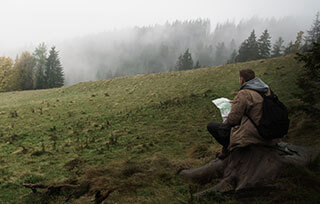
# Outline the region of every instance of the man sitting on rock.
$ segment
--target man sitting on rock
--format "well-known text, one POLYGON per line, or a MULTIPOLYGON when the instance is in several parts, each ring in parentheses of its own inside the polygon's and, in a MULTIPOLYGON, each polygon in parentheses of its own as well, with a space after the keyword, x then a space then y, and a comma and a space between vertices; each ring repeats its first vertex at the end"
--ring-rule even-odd
POLYGON ((258 131, 254 125, 250 120, 248 116, 257 124, 259 124, 259 121, 262 116, 262 110, 263 98, 258 92, 268 95, 270 91, 268 85, 265 84, 260 78, 256 77, 254 71, 250 69, 244 69, 240 71, 240 76, 239 80, 240 82, 241 88, 233 100, 231 101, 232 105, 231 110, 226 120, 222 123, 212 122, 207 125, 207 128, 210 133, 223 147, 222 152, 218 156, 221 160, 228 156, 228 153, 237 147, 242 147, 246 146, 250 144, 268 144, 272 141, 262 138, 259 134, 258 131))

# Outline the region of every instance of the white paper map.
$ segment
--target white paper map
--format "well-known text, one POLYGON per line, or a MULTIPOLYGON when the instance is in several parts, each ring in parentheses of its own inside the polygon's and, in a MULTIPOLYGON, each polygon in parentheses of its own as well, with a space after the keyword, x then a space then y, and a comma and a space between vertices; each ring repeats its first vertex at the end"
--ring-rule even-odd
POLYGON ((230 112, 231 108, 231 104, 229 99, 225 98, 219 98, 212 101, 215 105, 216 105, 219 110, 220 110, 223 121, 225 121, 227 119, 228 115, 230 112))

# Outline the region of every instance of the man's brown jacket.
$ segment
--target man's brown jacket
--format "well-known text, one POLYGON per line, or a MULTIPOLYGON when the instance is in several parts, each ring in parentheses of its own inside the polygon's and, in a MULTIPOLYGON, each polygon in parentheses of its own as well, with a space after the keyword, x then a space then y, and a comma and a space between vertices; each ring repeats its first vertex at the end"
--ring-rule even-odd
POLYGON ((255 91, 247 89, 241 89, 238 93, 233 100, 232 107, 227 119, 224 123, 228 124, 232 127, 230 137, 230 143, 228 148, 230 151, 237 147, 242 147, 247 146, 251 144, 260 144, 267 145, 271 143, 271 141, 266 140, 260 136, 256 128, 253 124, 248 118, 248 115, 258 126, 260 120, 262 116, 262 107, 263 99, 261 95, 255 91))

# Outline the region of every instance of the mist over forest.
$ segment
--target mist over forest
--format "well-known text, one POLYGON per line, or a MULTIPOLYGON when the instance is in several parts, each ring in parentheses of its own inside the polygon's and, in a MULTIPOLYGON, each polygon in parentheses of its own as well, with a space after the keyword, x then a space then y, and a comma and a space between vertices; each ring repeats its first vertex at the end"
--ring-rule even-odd
POLYGON ((168 22, 162 25, 155 25, 144 27, 137 27, 98 33, 72 39, 66 40, 56 43, 57 47, 60 51, 60 55, 66 78, 66 85, 71 85, 82 81, 97 80, 121 76, 125 76, 146 73, 152 73, 165 72, 174 70, 178 57, 188 49, 192 56, 194 63, 199 60, 201 67, 221 65, 227 63, 233 51, 238 49, 241 44, 250 34, 254 29, 257 37, 257 39, 266 28, 270 34, 272 43, 281 36, 284 40, 286 46, 290 41, 294 41, 299 31, 305 31, 313 21, 303 22, 303 20, 292 17, 287 17, 279 19, 272 18, 266 19, 255 17, 248 20, 243 20, 238 23, 228 21, 221 24, 216 24, 213 28, 211 20, 202 19, 183 21, 168 22))

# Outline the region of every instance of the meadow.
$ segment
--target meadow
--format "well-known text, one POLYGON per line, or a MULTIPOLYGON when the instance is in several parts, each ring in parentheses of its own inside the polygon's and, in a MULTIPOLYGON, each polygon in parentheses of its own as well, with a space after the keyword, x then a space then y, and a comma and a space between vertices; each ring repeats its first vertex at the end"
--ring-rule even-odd
MULTIPOLYGON (((319 128, 318 124, 312 121, 309 116, 296 109, 300 102, 294 95, 300 91, 294 82, 301 67, 292 56, 183 71, 125 77, 91 82, 83 82, 72 86, 54 89, 0 93, 0 203, 90 203, 97 191, 103 192, 114 190, 103 203, 190 203, 190 193, 208 188, 181 180, 176 174, 179 169, 200 166, 215 158, 216 153, 222 150, 206 130, 207 123, 221 120, 219 110, 213 105, 212 100, 221 97, 233 98, 239 88, 238 75, 240 69, 249 68, 253 69, 258 77, 265 81, 288 107, 292 124, 286 141, 305 146, 320 147, 319 128), (54 192, 44 189, 35 192, 21 185, 26 183, 51 185, 69 184, 77 187, 54 192)), ((288 178, 291 187, 272 197, 251 198, 250 202, 267 203, 276 201, 289 202, 319 201, 319 164, 311 170, 304 171, 293 170, 288 178)), ((194 203, 207 203, 222 202, 231 203, 238 203, 237 198, 217 195, 194 203)))

